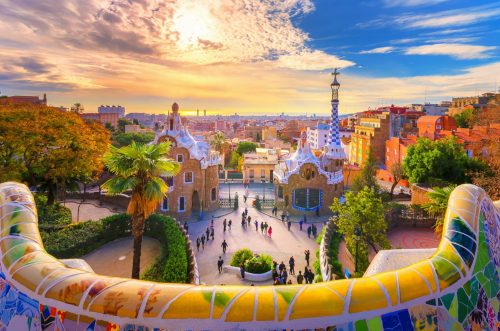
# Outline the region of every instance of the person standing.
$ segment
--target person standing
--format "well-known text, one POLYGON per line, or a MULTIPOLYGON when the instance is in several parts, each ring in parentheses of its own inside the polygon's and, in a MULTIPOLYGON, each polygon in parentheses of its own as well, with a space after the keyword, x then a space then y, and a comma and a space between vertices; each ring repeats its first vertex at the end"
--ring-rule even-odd
POLYGON ((283 271, 286 267, 283 261, 279 264, 278 268, 280 273, 284 272, 283 271))
POLYGON ((310 238, 312 229, 311 226, 308 226, 307 231, 308 238, 310 238))
POLYGON ((197 249, 198 253, 199 251, 199 249, 201 242, 200 238, 198 237, 196 241, 197 249))
POLYGON ((310 272, 308 268, 307 269, 307 265, 304 270, 304 275, 305 283, 308 284, 309 284, 309 274, 310 272))
POLYGON ((210 230, 208 226, 206 229, 206 233, 205 231, 206 235, 206 240, 208 244, 210 232, 210 230))
POLYGON ((281 277, 282 275, 283 284, 286 284, 287 282, 288 274, 286 268, 283 271, 281 277))
POLYGON ((289 267, 290 273, 291 275, 295 275, 294 266, 295 268, 295 260, 293 256, 291 256, 289 260, 289 267))
POLYGON ((292 224, 290 220, 289 219, 287 223, 288 229, 289 232, 291 230, 291 226, 292 224))
POLYGON ((251 224, 251 216, 248 216, 247 220, 248 224, 249 227, 251 224))
POLYGON ((270 225, 268 232, 268 235, 271 239, 272 235, 272 228, 270 225))
POLYGON ((229 232, 231 230, 232 222, 231 218, 228 223, 229 232))
POLYGON ((281 215, 281 219, 282 223, 284 223, 285 217, 284 211, 281 215))
POLYGON ((227 242, 224 240, 223 240, 222 244, 221 244, 223 252, 223 254, 225 254, 228 246, 227 242))
POLYGON ((298 284, 302 284, 304 280, 304 276, 303 276, 301 271, 299 269, 299 273, 297 277, 297 282, 298 284))
POLYGON ((303 229, 303 221, 302 220, 300 221, 299 222, 300 231, 304 230, 303 229))
POLYGON ((226 232, 227 222, 226 218, 225 220, 224 218, 223 225, 223 232, 226 232))
POLYGON ((261 230, 261 233, 264 233, 264 222, 261 222, 260 226, 261 230))
POLYGON ((202 248, 204 250, 205 239, 205 235, 203 234, 201 238, 202 248))
POLYGON ((219 258, 217 262, 219 274, 221 274, 223 269, 222 267, 224 262, 221 256, 219 256, 219 258))
POLYGON ((257 220, 256 219, 254 223, 255 225, 256 232, 258 232, 258 228, 259 224, 257 220))
POLYGON ((317 228, 313 223, 312 226, 312 234, 315 239, 317 235, 317 228))
POLYGON ((211 238, 213 242, 214 240, 214 229, 212 226, 211 231, 211 238))
POLYGON ((304 255, 305 253, 305 258, 307 265, 308 266, 309 266, 310 260, 310 252, 309 250, 305 250, 304 255))

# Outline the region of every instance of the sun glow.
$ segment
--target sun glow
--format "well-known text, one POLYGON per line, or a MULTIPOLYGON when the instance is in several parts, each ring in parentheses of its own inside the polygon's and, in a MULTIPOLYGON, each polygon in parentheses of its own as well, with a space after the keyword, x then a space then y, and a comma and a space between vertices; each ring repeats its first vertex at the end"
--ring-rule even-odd
POLYGON ((176 12, 174 18, 174 25, 173 30, 179 33, 179 46, 184 49, 193 49, 202 48, 205 42, 217 42, 216 26, 211 17, 209 7, 198 1, 186 1, 176 12))

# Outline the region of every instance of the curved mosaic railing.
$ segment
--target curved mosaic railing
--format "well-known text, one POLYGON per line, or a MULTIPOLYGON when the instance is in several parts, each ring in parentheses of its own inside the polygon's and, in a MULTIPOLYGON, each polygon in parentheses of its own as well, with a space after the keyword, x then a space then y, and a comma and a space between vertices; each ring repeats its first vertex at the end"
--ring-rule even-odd
POLYGON ((496 330, 499 326, 500 214, 480 188, 470 185, 459 186, 452 194, 447 212, 443 238, 435 254, 431 257, 405 268, 364 278, 333 281, 309 285, 271 286, 199 286, 184 284, 164 284, 104 276, 66 267, 59 261, 45 252, 38 230, 36 209, 31 194, 26 186, 14 183, 0 184, 0 244, 1 262, 0 285, 0 329, 5 327, 9 330, 123 330, 166 329, 170 330, 309 329, 336 326, 338 330, 410 330, 414 329, 449 330, 473 329, 496 330))

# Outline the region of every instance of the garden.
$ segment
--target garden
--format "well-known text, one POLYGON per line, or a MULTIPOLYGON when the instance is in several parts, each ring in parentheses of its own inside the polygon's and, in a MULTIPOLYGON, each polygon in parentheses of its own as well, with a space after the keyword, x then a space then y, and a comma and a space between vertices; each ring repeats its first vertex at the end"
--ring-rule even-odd
MULTIPOLYGON (((120 238, 131 236, 130 216, 126 214, 118 214, 95 221, 91 221, 76 223, 71 223, 71 213, 69 209, 57 203, 51 206, 45 205, 46 197, 37 194, 35 198, 38 207, 40 232, 46 251, 57 258, 79 258, 85 255, 107 243, 120 238)), ((154 263, 143 272, 140 279, 162 282, 170 282, 185 283, 189 282, 189 268, 187 248, 188 244, 181 230, 172 218, 163 215, 152 214, 145 223, 145 235, 158 240, 162 244, 161 253, 154 263)))

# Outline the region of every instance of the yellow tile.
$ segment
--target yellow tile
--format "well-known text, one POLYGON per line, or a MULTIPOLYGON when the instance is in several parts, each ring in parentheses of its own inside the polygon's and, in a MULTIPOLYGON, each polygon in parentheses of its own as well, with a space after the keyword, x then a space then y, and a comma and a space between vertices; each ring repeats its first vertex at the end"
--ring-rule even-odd
POLYGON ((157 283, 155 287, 151 292, 148 298, 143 315, 144 317, 151 318, 157 318, 162 311, 165 306, 175 297, 187 289, 193 287, 192 285, 178 284, 165 284, 157 283))
POLYGON ((343 313, 344 300, 327 287, 321 284, 317 284, 313 285, 304 285, 306 286, 298 296, 294 303, 290 316, 290 320, 297 319, 330 316, 337 316, 343 313))
POLYGON ((391 302, 392 305, 396 305, 398 302, 398 290, 396 278, 396 274, 393 272, 388 272, 379 274, 373 276, 373 278, 377 279, 384 287, 387 291, 389 295, 391 302))
POLYGON ((423 296, 430 294, 430 290, 422 277, 418 273, 414 271, 409 268, 405 268, 398 271, 397 270, 399 287, 400 297, 400 302, 404 303, 423 296))
POLYGON ((270 286, 264 287, 259 287, 257 292, 258 296, 258 302, 256 316, 256 321, 269 321, 275 319, 275 314, 274 287, 270 286))
POLYGON ((231 306, 226 316, 225 321, 230 322, 246 322, 253 321, 254 315, 254 309, 256 293, 257 292, 256 287, 249 287, 243 294, 239 296, 231 306))
POLYGON ((223 313, 234 298, 243 291, 245 291, 244 287, 236 286, 222 286, 216 288, 213 306, 212 309, 212 318, 217 319, 221 317, 223 313))
POLYGON ((385 294, 380 286, 374 279, 368 278, 360 278, 352 280, 354 283, 352 287, 349 306, 349 312, 354 313, 371 310, 383 308, 387 307, 388 303, 385 294))
POLYGON ((202 319, 209 318, 210 314, 210 306, 213 289, 212 287, 201 286, 197 286, 191 288, 173 301, 162 317, 165 319, 179 319, 202 318, 202 319), (186 310, 186 306, 191 309, 186 310))

